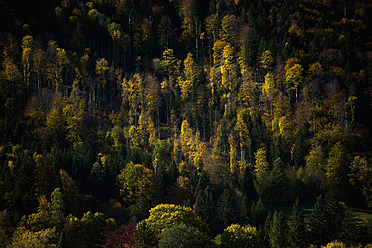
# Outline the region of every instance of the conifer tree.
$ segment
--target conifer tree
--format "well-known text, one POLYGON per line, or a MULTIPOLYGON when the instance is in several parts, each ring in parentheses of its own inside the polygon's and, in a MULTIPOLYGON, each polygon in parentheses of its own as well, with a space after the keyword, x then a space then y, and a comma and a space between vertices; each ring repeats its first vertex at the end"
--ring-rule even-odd
POLYGON ((325 239, 324 237, 328 231, 327 229, 330 228, 326 225, 328 224, 326 218, 326 203, 323 197, 323 196, 320 195, 317 199, 309 220, 309 229, 310 239, 313 244, 323 244, 325 243, 325 239))
POLYGON ((235 199, 230 189, 228 188, 229 187, 225 188, 218 202, 217 208, 218 216, 220 221, 220 225, 224 228, 235 222, 237 216, 236 215, 236 206, 235 199))
POLYGON ((295 204, 293 206, 292 213, 289 221, 288 222, 288 242, 290 246, 290 247, 297 248, 306 247, 307 241, 307 235, 306 224, 304 220, 304 216, 302 211, 300 207, 299 206, 299 201, 297 197, 295 204))
POLYGON ((264 224, 268 214, 263 203, 261 199, 260 199, 254 204, 252 204, 251 209, 251 219, 249 224, 253 226, 258 227, 264 224))
POLYGON ((217 213, 215 205, 216 205, 216 201, 214 199, 213 193, 211 189, 211 186, 207 186, 205 189, 198 191, 195 202, 194 207, 193 207, 195 212, 203 221, 207 223, 213 233, 217 233, 217 213))
POLYGON ((240 207, 240 212, 239 223, 244 226, 248 224, 251 218, 251 203, 246 194, 245 193, 242 200, 241 209, 240 207))
POLYGON ((158 241, 156 237, 157 232, 153 230, 145 221, 142 221, 137 224, 136 228, 137 232, 134 233, 135 245, 137 247, 144 248, 153 247, 157 247, 158 241))
POLYGON ((269 165, 267 161, 266 151, 264 148, 260 148, 255 154, 255 171, 257 178, 257 179, 259 182, 265 180, 265 178, 269 173, 269 165))
POLYGON ((273 248, 282 248, 286 247, 286 233, 287 225, 286 221, 282 212, 279 212, 275 211, 273 217, 269 234, 269 239, 270 247, 273 248))

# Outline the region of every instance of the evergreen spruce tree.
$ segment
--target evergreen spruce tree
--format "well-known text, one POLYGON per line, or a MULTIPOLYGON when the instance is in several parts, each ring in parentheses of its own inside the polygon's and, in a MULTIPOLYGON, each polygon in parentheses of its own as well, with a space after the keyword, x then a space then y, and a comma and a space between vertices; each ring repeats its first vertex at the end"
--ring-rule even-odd
POLYGON ((217 234, 217 214, 216 209, 215 207, 216 203, 214 199, 213 193, 210 186, 208 186, 203 190, 199 191, 196 197, 194 208, 195 213, 205 222, 207 223, 210 228, 212 232, 212 233, 217 234))
POLYGON ((65 236, 64 231, 63 229, 60 235, 59 242, 58 240, 57 248, 64 248, 66 247, 65 236))
POLYGON ((242 192, 246 195, 249 200, 256 200, 257 194, 254 184, 254 182, 251 170, 249 166, 246 166, 244 171, 241 176, 240 185, 242 192))
POLYGON ((249 222, 249 224, 253 226, 258 227, 264 224, 267 217, 267 212, 263 203, 261 199, 260 199, 254 204, 252 204, 251 209, 251 218, 249 222))
POLYGON ((201 191, 205 189, 210 185, 210 181, 209 174, 204 170, 202 170, 199 176, 196 188, 196 192, 197 192, 201 191))
POLYGON ((248 225, 251 218, 251 203, 249 199, 245 193, 242 200, 242 202, 240 212, 239 225, 240 223, 243 227, 244 226, 248 225))
POLYGON ((326 235, 328 232, 328 227, 326 209, 326 203, 322 195, 320 195, 317 199, 309 220, 308 226, 309 228, 309 233, 312 244, 318 245, 326 243, 325 241, 327 240, 326 235))
POLYGON ((289 221, 288 222, 288 240, 290 247, 297 248, 306 247, 307 241, 307 237, 306 224, 304 220, 304 216, 302 211, 299 206, 299 202, 298 198, 297 198, 292 210, 292 213, 289 221))
POLYGON ((228 188, 229 187, 225 188, 218 202, 217 208, 220 225, 222 229, 226 227, 235 222, 236 218, 236 205, 234 197, 230 189, 228 188))
POLYGON ((287 225, 286 221, 282 212, 277 213, 277 211, 275 211, 273 217, 269 234, 269 239, 270 247, 273 248, 282 248, 286 247, 286 233, 287 225))
POLYGON ((139 197, 136 199, 134 204, 130 206, 131 214, 136 217, 136 221, 140 221, 148 217, 149 215, 149 206, 148 201, 145 195, 141 193, 139 197))
POLYGON ((288 183, 288 181, 287 177, 285 173, 285 166, 281 159, 282 158, 277 158, 274 162, 273 166, 272 177, 272 181, 270 193, 270 197, 271 197, 274 203, 281 203, 286 201, 287 195, 286 197, 287 192, 286 191, 288 183))
POLYGON ((260 226, 258 230, 259 230, 259 235, 261 246, 263 248, 270 247, 270 244, 269 237, 271 226, 272 220, 272 216, 270 212, 269 212, 265 221, 264 225, 260 226))
POLYGON ((293 161, 296 167, 301 167, 305 165, 305 158, 307 151, 307 149, 303 132, 300 130, 297 135, 297 139, 296 140, 293 148, 292 155, 293 161))

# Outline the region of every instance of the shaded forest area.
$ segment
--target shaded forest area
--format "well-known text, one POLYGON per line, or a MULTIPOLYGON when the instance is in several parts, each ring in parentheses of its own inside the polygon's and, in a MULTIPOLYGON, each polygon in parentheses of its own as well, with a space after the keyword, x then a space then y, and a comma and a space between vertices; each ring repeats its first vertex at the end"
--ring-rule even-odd
POLYGON ((178 247, 182 245, 193 247, 372 247, 372 220, 355 218, 351 209, 372 210, 372 98, 372 3, 367 0, 209 0, 64 0, 58 1, 36 0, 23 3, 1 0, 0 8, 0 247, 178 247), (315 206, 306 221, 301 207, 305 204, 315 206), (268 211, 293 206, 292 212, 286 218, 281 211, 268 211))

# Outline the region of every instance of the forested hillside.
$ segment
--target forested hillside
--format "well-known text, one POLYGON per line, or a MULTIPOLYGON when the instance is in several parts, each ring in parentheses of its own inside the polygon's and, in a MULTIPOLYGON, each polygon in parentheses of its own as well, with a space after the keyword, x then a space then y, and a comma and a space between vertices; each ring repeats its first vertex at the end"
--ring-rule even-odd
POLYGON ((372 210, 372 5, 370 0, 95 0, 35 0, 27 2, 0 0, 0 247, 182 247, 316 247, 372 247, 372 219, 354 217, 352 209, 372 210), (305 219, 303 206, 313 209, 305 219), (291 208, 293 212, 284 214, 280 209, 291 208))

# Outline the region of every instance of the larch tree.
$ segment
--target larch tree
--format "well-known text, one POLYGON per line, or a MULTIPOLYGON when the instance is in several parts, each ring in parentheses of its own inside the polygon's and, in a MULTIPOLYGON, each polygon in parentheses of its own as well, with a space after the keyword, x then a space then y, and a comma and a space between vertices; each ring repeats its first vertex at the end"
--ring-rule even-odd
MULTIPOLYGON (((278 94, 278 90, 276 88, 275 81, 274 77, 272 73, 268 72, 265 77, 264 80, 265 80, 262 86, 262 92, 266 99, 269 101, 270 115, 271 130, 273 130, 274 126, 273 109, 273 101, 277 94, 278 94)), ((267 127, 268 126, 267 124, 269 123, 266 123, 267 127)))
POLYGON ((28 35, 24 37, 22 41, 22 58, 23 76, 24 80, 27 86, 30 86, 30 82, 32 67, 32 60, 34 44, 34 40, 32 36, 28 35))
POLYGON ((255 167, 254 172, 256 173, 257 179, 260 183, 260 181, 265 180, 266 176, 270 173, 269 164, 267 161, 266 150, 263 148, 259 148, 255 154, 255 167))
POLYGON ((348 155, 343 145, 339 142, 338 142, 333 146, 332 146, 326 166, 326 174, 329 179, 338 186, 340 187, 344 187, 348 184, 348 180, 347 175, 349 171, 349 162, 348 155))
MULTIPOLYGON (((238 138, 239 136, 238 142, 240 150, 240 161, 243 162, 247 161, 245 156, 249 155, 250 157, 251 144, 251 140, 248 127, 246 122, 245 119, 247 118, 248 112, 246 109, 241 109, 237 114, 237 120, 236 124, 234 128, 237 133, 238 133, 238 138)), ((250 163, 250 158, 249 161, 250 163)))
POLYGON ((182 78, 180 81, 181 97, 184 102, 186 102, 189 98, 195 83, 196 78, 197 74, 196 69, 196 65, 194 61, 193 56, 190 52, 187 56, 183 63, 184 65, 184 77, 183 81, 182 78))
POLYGON ((272 52, 269 50, 265 50, 262 54, 260 58, 261 67, 266 70, 271 71, 273 67, 274 61, 274 57, 272 56, 272 52))
POLYGON ((301 65, 299 63, 298 59, 294 58, 290 58, 292 59, 287 60, 284 68, 285 72, 283 79, 284 84, 287 89, 289 96, 291 96, 295 90, 295 96, 296 102, 298 99, 298 87, 302 84, 303 80, 303 69, 301 65))

